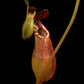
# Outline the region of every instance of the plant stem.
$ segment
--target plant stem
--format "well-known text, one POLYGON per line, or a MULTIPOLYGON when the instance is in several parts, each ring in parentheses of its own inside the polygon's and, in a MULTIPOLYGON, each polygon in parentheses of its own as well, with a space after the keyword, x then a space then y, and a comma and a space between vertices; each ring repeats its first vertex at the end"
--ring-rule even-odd
POLYGON ((29 0, 24 0, 27 7, 27 11, 26 14, 28 14, 29 8, 29 0))
POLYGON ((51 62, 53 58, 61 46, 69 31, 75 19, 77 12, 79 6, 80 0, 76 0, 75 8, 74 9, 73 14, 69 23, 63 35, 60 40, 53 53, 49 61, 46 65, 46 66, 42 72, 41 73, 39 77, 39 79, 36 84, 40 84, 41 81, 40 80, 43 74, 46 70, 48 66, 51 62))
POLYGON ((27 5, 27 15, 29 11, 29 5, 27 5))

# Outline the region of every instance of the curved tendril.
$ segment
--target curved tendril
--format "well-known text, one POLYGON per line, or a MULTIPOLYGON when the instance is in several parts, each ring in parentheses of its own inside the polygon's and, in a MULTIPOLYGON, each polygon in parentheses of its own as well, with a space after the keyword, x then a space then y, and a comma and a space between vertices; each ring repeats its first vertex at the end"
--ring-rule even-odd
POLYGON ((37 83, 35 84, 40 84, 41 80, 41 78, 43 74, 46 70, 48 66, 51 62, 53 58, 61 46, 69 31, 75 19, 77 12, 79 6, 80 0, 76 0, 75 8, 74 9, 73 14, 69 23, 63 35, 60 40, 53 53, 49 61, 46 65, 44 69, 41 73, 39 77, 39 79, 37 83))
POLYGON ((29 0, 24 0, 27 7, 27 13, 28 15, 29 7, 29 0))

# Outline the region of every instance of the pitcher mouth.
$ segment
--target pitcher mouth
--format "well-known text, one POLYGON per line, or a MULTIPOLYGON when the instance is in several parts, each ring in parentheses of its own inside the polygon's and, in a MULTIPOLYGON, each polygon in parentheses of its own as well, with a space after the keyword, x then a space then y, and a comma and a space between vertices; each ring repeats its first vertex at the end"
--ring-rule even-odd
POLYGON ((42 22, 37 20, 35 23, 34 30, 35 36, 36 36, 40 38, 48 38, 50 34, 49 33, 49 32, 45 26, 41 23, 42 22))

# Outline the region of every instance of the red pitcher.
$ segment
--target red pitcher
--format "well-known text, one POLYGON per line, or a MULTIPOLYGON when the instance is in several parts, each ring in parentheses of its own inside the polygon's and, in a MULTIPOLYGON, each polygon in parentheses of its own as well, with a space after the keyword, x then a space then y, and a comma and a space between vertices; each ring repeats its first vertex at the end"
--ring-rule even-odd
MULTIPOLYGON (((35 46, 32 56, 32 68, 34 73, 36 77, 36 81, 38 81, 38 79, 42 71, 49 60, 53 52, 53 48, 51 40, 49 36, 49 32, 45 27, 40 21, 36 21, 35 24, 37 27, 34 27, 35 39, 35 46)), ((46 71, 45 70, 45 75, 44 73, 41 79, 41 81, 42 83, 47 81, 52 78, 55 72, 56 68, 56 58, 54 57, 52 61, 49 65, 46 71), (45 77, 45 80, 42 79, 45 77)))

